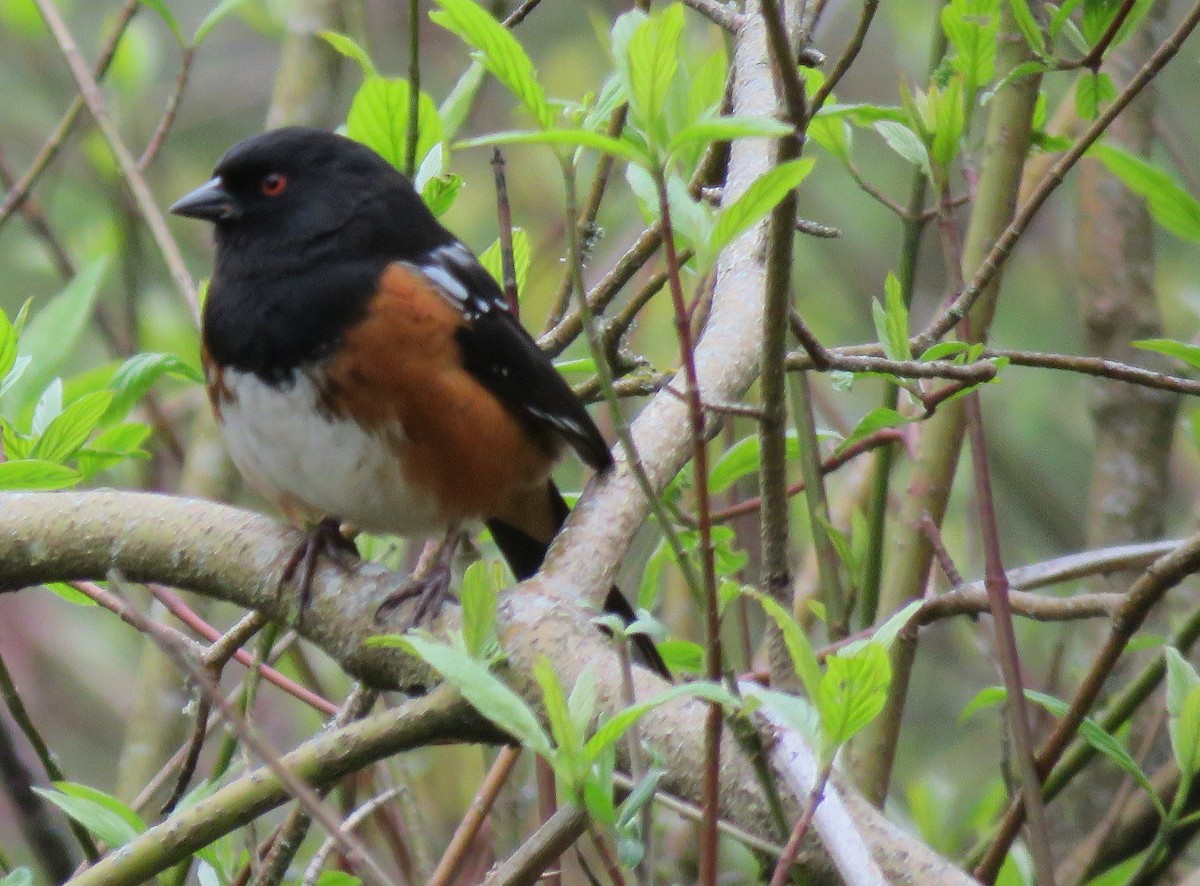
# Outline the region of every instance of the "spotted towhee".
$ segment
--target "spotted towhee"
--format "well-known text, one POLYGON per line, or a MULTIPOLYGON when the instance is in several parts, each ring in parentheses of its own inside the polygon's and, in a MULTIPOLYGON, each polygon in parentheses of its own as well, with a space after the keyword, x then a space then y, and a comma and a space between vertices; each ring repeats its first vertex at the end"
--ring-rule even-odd
MULTIPOLYGON (((483 520, 519 580, 535 573, 568 510, 549 473, 566 445, 598 472, 612 465, 608 447, 580 401, 511 312, 498 285, 467 248, 435 219, 406 178, 370 148, 335 134, 308 128, 286 128, 246 140, 226 152, 210 181, 178 201, 171 212, 216 223, 216 258, 203 315, 202 355, 210 398, 232 458, 247 480, 296 523, 336 528, 338 520, 373 533, 429 538, 465 522, 483 520)), ((652 667, 667 674, 653 643, 640 635, 639 651, 652 667)), ((614 587, 605 606, 630 619, 630 605, 614 587)))

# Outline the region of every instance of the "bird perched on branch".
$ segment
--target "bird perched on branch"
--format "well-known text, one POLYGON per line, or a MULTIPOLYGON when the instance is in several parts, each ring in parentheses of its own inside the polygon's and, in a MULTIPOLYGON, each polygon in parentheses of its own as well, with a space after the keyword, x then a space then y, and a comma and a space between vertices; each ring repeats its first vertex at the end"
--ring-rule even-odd
MULTIPOLYGON (((247 480, 297 525, 316 526, 284 572, 290 578, 299 570, 303 599, 317 555, 354 549, 338 528, 343 521, 361 530, 421 539, 448 533, 440 566, 427 581, 401 589, 385 606, 418 596, 415 620, 435 614, 444 599, 457 526, 483 520, 517 578, 535 573, 569 511, 549 473, 567 446, 598 472, 612 466, 610 451, 582 404, 510 310, 499 287, 470 251, 435 219, 407 179, 370 148, 338 135, 309 128, 285 128, 240 142, 218 162, 213 179, 173 204, 171 212, 215 223, 216 263, 203 313, 202 350, 208 393, 233 460, 247 480)), ((638 634, 639 651, 653 668, 668 673, 652 642, 638 634)), ((614 587, 606 609, 632 619, 631 606, 614 587)))

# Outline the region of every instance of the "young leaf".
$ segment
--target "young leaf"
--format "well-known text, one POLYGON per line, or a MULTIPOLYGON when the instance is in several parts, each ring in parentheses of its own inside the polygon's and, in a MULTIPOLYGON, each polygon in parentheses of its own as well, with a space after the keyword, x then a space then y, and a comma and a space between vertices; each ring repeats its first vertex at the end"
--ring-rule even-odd
POLYGON ((93 599, 65 582, 47 582, 43 586, 61 599, 73 605, 88 607, 99 605, 93 599))
POLYGON ((887 120, 882 120, 874 123, 874 128, 882 136, 889 147, 907 161, 921 168, 928 175, 932 174, 927 149, 920 137, 905 124, 887 120))
POLYGON ((964 723, 980 710, 1002 704, 1006 698, 1006 690, 1002 687, 992 686, 980 690, 963 709, 958 718, 959 726, 964 723))
POLYGON ((974 90, 986 85, 994 77, 996 45, 999 28, 999 0, 953 0, 942 8, 942 24, 949 43, 955 51, 953 62, 954 68, 964 75, 969 87, 974 90))
POLYGON ((319 32, 319 36, 323 39, 336 51, 340 54, 355 61, 359 66, 365 79, 379 76, 379 72, 366 50, 349 37, 343 34, 328 30, 319 32))
POLYGON ((676 3, 655 14, 647 15, 639 11, 623 14, 617 21, 612 31, 613 47, 618 77, 628 100, 633 118, 660 151, 668 147, 665 107, 666 99, 678 69, 679 45, 685 21, 682 5, 676 3))
POLYGON ((122 846, 146 830, 146 825, 134 812, 114 798, 89 787, 65 782, 56 782, 56 790, 33 787, 34 792, 56 806, 73 819, 83 825, 88 831, 111 847, 122 846))
POLYGON ((105 391, 98 391, 84 396, 68 406, 50 422, 30 451, 29 458, 58 463, 66 461, 80 449, 97 426, 111 403, 112 393, 105 391))
POLYGON ((86 479, 104 469, 131 458, 149 458, 148 454, 139 448, 152 432, 151 426, 141 423, 132 422, 115 425, 103 431, 87 445, 78 451, 76 455, 79 470, 86 479))
POLYGON ((1089 149, 1089 154, 1100 159, 1111 173, 1123 182, 1129 189, 1146 198, 1149 211, 1156 222, 1179 237, 1195 242, 1200 242, 1200 203, 1168 175, 1145 160, 1110 144, 1098 144, 1089 149))
POLYGON ((890 658, 882 644, 869 642, 849 655, 839 653, 826 659, 826 671, 821 680, 816 702, 821 718, 822 730, 827 742, 823 750, 830 752, 843 744, 874 719, 883 708, 891 678, 890 658))
POLYGON ((1168 726, 1171 743, 1181 773, 1190 777, 1200 770, 1200 677, 1193 666, 1173 647, 1165 647, 1164 652, 1166 660, 1168 726))
MULTIPOLYGON (((1138 763, 1117 738, 1105 730, 1098 722, 1091 718, 1085 718, 1080 727, 1080 735, 1094 749, 1102 754, 1123 771, 1132 777, 1147 793, 1152 802, 1162 815, 1165 811, 1155 789, 1147 776, 1138 763)), ((1060 699, 1038 691, 1027 689, 1023 692, 1027 699, 1041 706, 1055 716, 1061 718, 1066 716, 1069 711, 1069 705, 1060 699)))
POLYGON ((886 407, 878 407, 863 417, 853 431, 837 446, 835 451, 839 453, 843 452, 851 446, 885 428, 894 427, 915 421, 915 418, 905 416, 896 410, 886 407))
POLYGON ((29 868, 25 867, 19 867, 6 874, 0 881, 0 886, 34 886, 35 882, 33 875, 29 868))
POLYGON ((23 459, 0 463, 0 490, 52 490, 66 488, 74 485, 82 479, 80 472, 60 464, 38 460, 23 459))
POLYGON ((908 311, 904 301, 899 280, 893 273, 889 272, 885 281, 885 301, 882 306, 878 301, 872 303, 872 310, 877 334, 886 356, 890 359, 907 361, 912 359, 908 325, 908 311))
POLYGON ((766 688, 749 682, 742 690, 747 697, 759 703, 787 726, 801 736, 812 748, 819 748, 822 742, 820 717, 812 702, 799 696, 766 688))
POLYGON ((764 217, 782 200, 787 193, 799 185, 810 172, 815 162, 814 158, 801 158, 773 168, 755 180, 735 202, 721 209, 716 218, 711 237, 705 249, 705 255, 713 262, 721 251, 742 233, 764 217))
MULTIPOLYGON (((372 148, 397 169, 404 170, 408 135, 408 112, 411 92, 408 82, 403 79, 368 77, 354 96, 347 116, 345 132, 348 137, 372 148)), ((422 91, 418 96, 418 129, 416 155, 418 162, 424 159, 431 149, 443 140, 441 122, 433 99, 422 91)))
POLYGON ((583 749, 583 734, 575 728, 562 684, 546 656, 542 656, 534 663, 533 673, 542 691, 543 705, 556 748, 554 758, 556 773, 565 784, 560 786, 570 792, 576 787, 581 774, 577 768, 583 749))
POLYGON ((237 8, 245 4, 248 0, 221 0, 200 23, 195 32, 192 39, 192 46, 198 46, 205 40, 212 29, 237 8))
POLYGON ((1076 82, 1075 95, 1076 111, 1081 119, 1092 120, 1096 118, 1102 105, 1110 103, 1117 95, 1117 89, 1108 73, 1083 71, 1076 82))
POLYGON ((1146 350, 1154 351, 1179 360, 1196 369, 1200 369, 1200 346, 1191 345, 1183 342, 1166 339, 1133 340, 1130 344, 1134 347, 1146 350))
POLYGON ((702 142, 707 143, 751 137, 780 137, 792 131, 792 127, 770 117, 738 116, 724 116, 699 120, 684 127, 672 137, 670 147, 672 153, 685 144, 692 142, 702 142))
POLYGON ((439 113, 445 138, 449 141, 454 139, 469 113, 474 100, 483 81, 486 70, 481 62, 474 60, 463 73, 439 108, 439 113))
POLYGON ((818 661, 810 643, 803 630, 793 617, 775 600, 753 589, 747 588, 743 591, 758 601, 765 611, 776 623, 782 634, 796 672, 811 700, 815 702, 822 682, 822 677, 818 661))
POLYGON ((657 643, 658 652, 671 672, 677 674, 683 673, 698 674, 703 671, 704 659, 704 648, 696 643, 691 641, 672 639, 667 639, 657 643))
POLYGON ((1044 55, 1046 51, 1046 38, 1037 20, 1029 7, 1029 0, 1009 0, 1015 21, 1031 50, 1038 56, 1044 55))
MULTIPOLYGON (((524 292, 531 260, 531 249, 528 234, 523 228, 514 227, 512 231, 512 245, 517 287, 518 292, 524 292)), ((498 239, 479 255, 479 261, 498 283, 503 285, 503 275, 500 244, 498 239)))
POLYGON ((0 379, 4 379, 14 367, 18 353, 18 334, 16 328, 10 321, 4 311, 0 309, 0 379))
POLYGON ((175 377, 197 384, 204 383, 204 376, 200 371, 175 355, 163 353, 141 353, 128 358, 115 373, 109 385, 113 393, 113 399, 102 423, 107 425, 122 419, 156 382, 165 376, 175 377))
POLYGON ((457 149, 491 145, 518 144, 543 144, 590 148, 633 163, 646 164, 646 158, 640 149, 628 140, 613 138, 604 134, 581 129, 548 129, 540 131, 512 131, 496 133, 459 142, 453 147, 457 149))
POLYGON ((548 759, 553 759, 553 750, 549 739, 535 715, 525 701, 488 670, 486 666, 463 652, 424 637, 410 633, 404 636, 390 635, 372 637, 367 641, 369 645, 399 648, 421 659, 451 683, 478 712, 536 753, 548 759))
POLYGON ((553 125, 554 113, 537 78, 536 71, 526 52, 514 36, 483 8, 470 0, 438 0, 439 9, 430 13, 431 20, 455 34, 478 51, 485 67, 522 103, 541 129, 548 129, 553 125))
POLYGON ((594 762, 604 752, 618 741, 630 727, 648 711, 662 704, 684 697, 691 697, 721 704, 732 712, 739 708, 739 700, 720 685, 700 681, 691 683, 672 686, 652 699, 625 708, 603 722, 585 744, 584 755, 585 762, 594 762))
POLYGON ((497 641, 495 629, 496 619, 497 593, 493 578, 492 564, 485 560, 480 560, 471 564, 464 573, 459 592, 462 608, 462 631, 464 643, 468 652, 477 659, 485 659, 489 656, 497 641))
POLYGON ((153 10, 163 21, 181 47, 186 47, 186 40, 176 18, 164 0, 139 0, 142 4, 153 10))
POLYGON ((631 824, 638 813, 653 797, 658 784, 662 777, 667 773, 664 769, 654 768, 647 772, 645 776, 640 780, 621 805, 619 815, 616 821, 616 826, 619 830, 631 824))
POLYGON ((45 387, 74 352, 77 343, 84 330, 90 326, 93 306, 110 264, 109 258, 101 258, 82 267, 73 279, 33 317, 21 337, 19 345, 19 354, 32 358, 29 368, 8 393, 8 402, 18 411, 26 408, 45 387))
POLYGON ((880 643, 886 648, 890 647, 898 634, 909 622, 922 605, 922 600, 914 600, 896 612, 886 621, 876 629, 872 635, 871 640, 880 643))

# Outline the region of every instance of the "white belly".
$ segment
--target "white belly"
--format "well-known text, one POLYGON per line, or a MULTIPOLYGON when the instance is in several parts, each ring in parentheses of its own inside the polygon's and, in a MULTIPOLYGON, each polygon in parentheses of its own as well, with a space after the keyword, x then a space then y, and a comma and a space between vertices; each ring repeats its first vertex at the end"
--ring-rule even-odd
POLYGON ((430 494, 405 480, 395 442, 403 440, 403 429, 398 424, 386 433, 369 433, 353 422, 323 415, 315 388, 308 376, 298 372, 292 384, 272 388, 252 374, 229 369, 221 380, 229 396, 221 401, 222 429, 232 460, 249 482, 265 495, 284 506, 300 505, 314 517, 333 516, 368 532, 431 537, 446 527, 430 494))

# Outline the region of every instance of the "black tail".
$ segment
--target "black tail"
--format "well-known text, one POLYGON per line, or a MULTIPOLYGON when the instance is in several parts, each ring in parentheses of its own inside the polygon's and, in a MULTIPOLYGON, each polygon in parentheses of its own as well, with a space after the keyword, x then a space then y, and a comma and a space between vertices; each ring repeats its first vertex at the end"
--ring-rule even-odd
MULTIPOLYGON (((490 520, 486 524, 500 550, 517 579, 524 580, 535 574, 543 563, 548 547, 520 530, 498 520, 490 520)), ((635 634, 632 638, 635 650, 642 663, 670 682, 673 678, 652 639, 644 634, 635 634)), ((628 624, 637 618, 633 607, 617 587, 613 586, 610 590, 603 607, 607 613, 615 614, 628 624)), ((552 482, 549 488, 557 524, 561 526, 569 513, 569 507, 552 482)))

